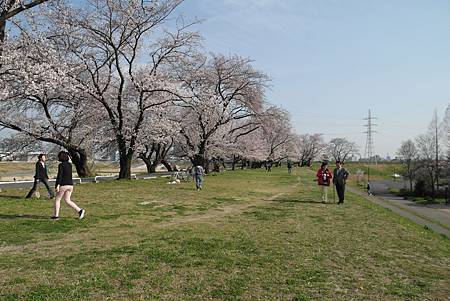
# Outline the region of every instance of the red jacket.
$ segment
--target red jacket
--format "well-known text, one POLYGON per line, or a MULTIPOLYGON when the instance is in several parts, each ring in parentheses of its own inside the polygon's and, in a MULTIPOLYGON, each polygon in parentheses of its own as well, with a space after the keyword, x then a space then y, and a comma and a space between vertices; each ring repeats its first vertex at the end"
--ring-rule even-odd
POLYGON ((324 170, 321 167, 317 172, 316 176, 318 180, 318 184, 321 185, 325 186, 329 186, 332 178, 333 178, 333 176, 332 174, 328 169, 324 170))

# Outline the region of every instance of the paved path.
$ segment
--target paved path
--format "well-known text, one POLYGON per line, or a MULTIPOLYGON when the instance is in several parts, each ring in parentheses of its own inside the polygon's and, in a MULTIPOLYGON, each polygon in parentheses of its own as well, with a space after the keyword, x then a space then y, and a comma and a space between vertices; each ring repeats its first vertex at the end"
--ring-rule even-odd
MULTIPOLYGON (((106 181, 116 180, 119 176, 95 176, 97 177, 81 178, 73 178, 75 184, 88 183, 94 183, 106 181)), ((2 188, 6 189, 17 188, 31 188, 33 185, 33 181, 18 181, 14 182, 10 181, 6 181, 4 182, 0 182, 0 192, 2 188)), ((175 172, 157 172, 159 173, 132 175, 132 179, 151 179, 161 177, 169 177, 175 174, 175 172)), ((49 179, 49 184, 53 185, 56 179, 49 179)))
POLYGON ((368 196, 365 192, 353 187, 348 187, 349 191, 359 195, 374 203, 375 203, 391 210, 396 213, 413 221, 418 224, 426 226, 434 231, 445 235, 450 238, 450 205, 420 205, 389 193, 389 188, 399 188, 403 187, 403 183, 401 183, 385 180, 387 181, 372 182, 371 184, 372 192, 376 195, 372 196, 368 196))

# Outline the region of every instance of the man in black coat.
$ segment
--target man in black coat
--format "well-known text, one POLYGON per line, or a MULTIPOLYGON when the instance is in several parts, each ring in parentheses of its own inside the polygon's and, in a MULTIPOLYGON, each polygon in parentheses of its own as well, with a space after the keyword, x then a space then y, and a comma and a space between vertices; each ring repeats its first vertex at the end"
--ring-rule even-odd
POLYGON ((48 178, 49 180, 48 173, 48 169, 46 164, 45 163, 46 159, 46 155, 45 154, 41 154, 38 156, 38 160, 36 164, 35 169, 34 183, 32 188, 27 195, 26 198, 30 198, 37 189, 37 187, 40 182, 44 184, 49 194, 50 198, 54 198, 54 193, 50 186, 49 187, 48 178))
POLYGON ((346 181, 349 175, 348 171, 343 167, 343 163, 340 161, 336 161, 336 168, 334 169, 333 182, 336 188, 337 193, 339 199, 338 204, 343 204, 345 195, 345 189, 346 181))

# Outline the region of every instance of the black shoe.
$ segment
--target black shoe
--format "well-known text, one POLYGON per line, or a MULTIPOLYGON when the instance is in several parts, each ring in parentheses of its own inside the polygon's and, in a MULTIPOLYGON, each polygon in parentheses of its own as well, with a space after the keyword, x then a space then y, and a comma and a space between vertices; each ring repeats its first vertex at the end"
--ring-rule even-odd
POLYGON ((79 214, 79 218, 80 220, 84 218, 85 212, 85 211, 86 210, 82 209, 77 213, 79 214))
POLYGON ((57 216, 52 216, 51 219, 54 220, 59 220, 59 217, 57 216))

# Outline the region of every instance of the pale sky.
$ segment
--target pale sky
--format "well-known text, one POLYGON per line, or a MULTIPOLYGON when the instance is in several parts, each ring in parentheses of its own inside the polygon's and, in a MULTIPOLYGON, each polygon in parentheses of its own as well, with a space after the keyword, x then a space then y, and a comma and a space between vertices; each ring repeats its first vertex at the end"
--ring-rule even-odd
POLYGON ((324 133, 327 140, 333 137, 345 137, 358 143, 364 154, 365 138, 363 124, 369 108, 378 119, 377 132, 374 136, 375 152, 383 156, 395 154, 402 140, 415 137, 426 130, 435 109, 442 116, 450 100, 450 1, 445 0, 280 0, 186 0, 177 11, 183 13, 186 17, 204 19, 196 28, 202 33, 206 50, 228 54, 236 53, 255 60, 254 65, 272 77, 272 88, 267 94, 268 101, 280 105, 291 113, 297 133, 324 133))

